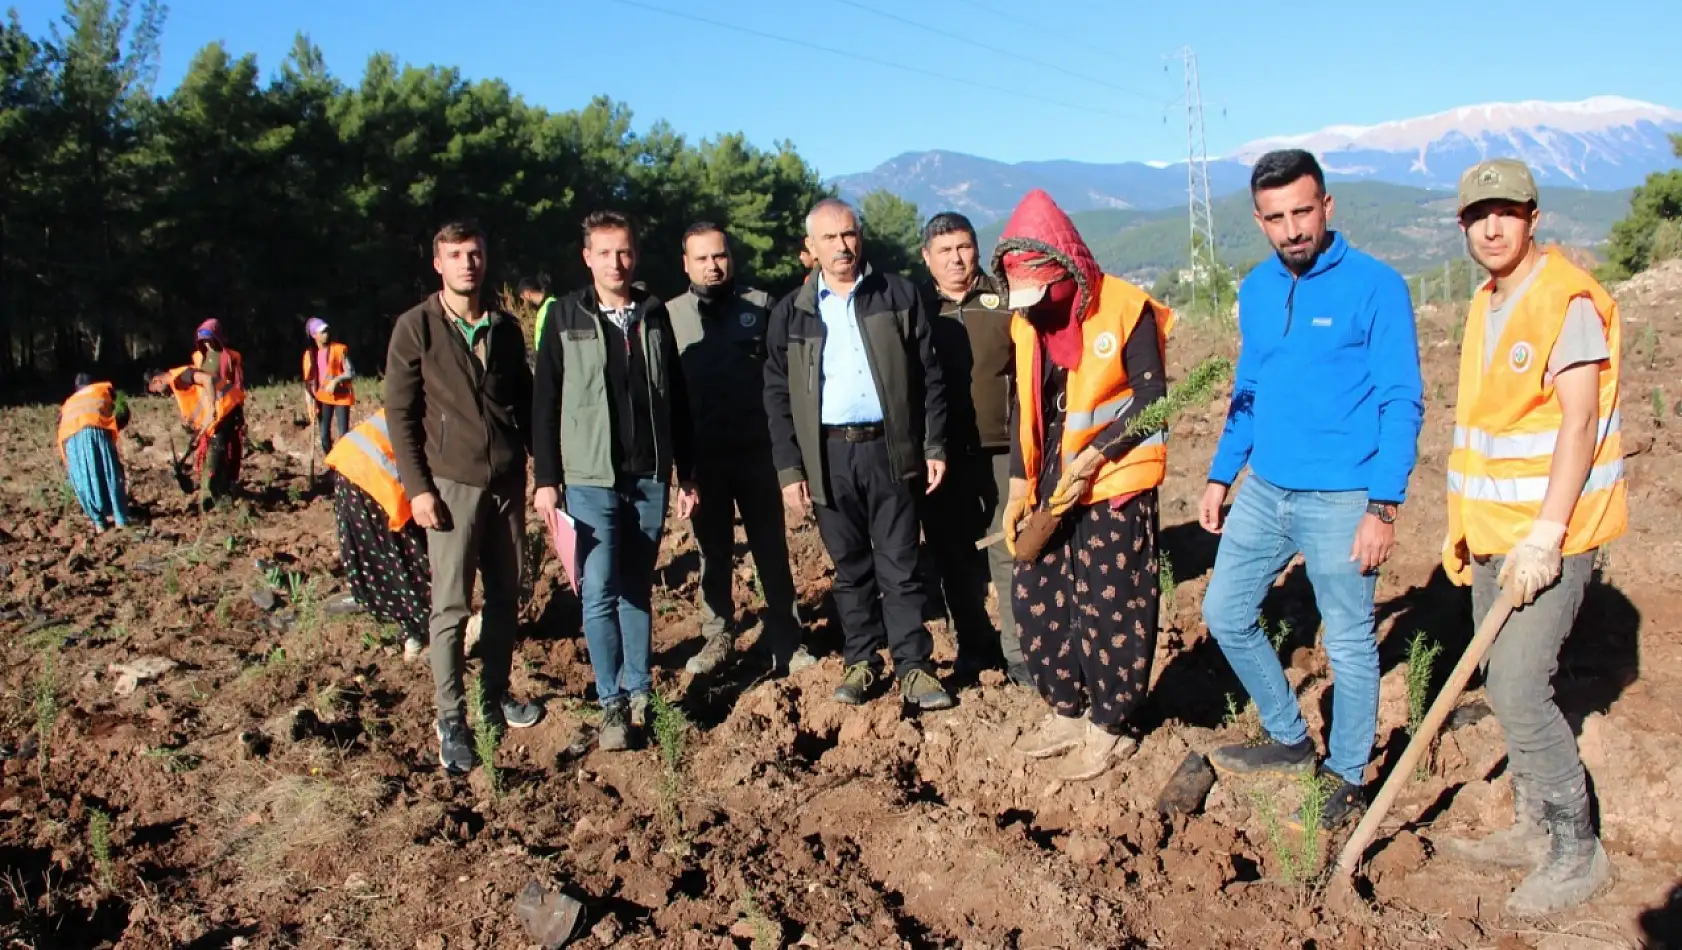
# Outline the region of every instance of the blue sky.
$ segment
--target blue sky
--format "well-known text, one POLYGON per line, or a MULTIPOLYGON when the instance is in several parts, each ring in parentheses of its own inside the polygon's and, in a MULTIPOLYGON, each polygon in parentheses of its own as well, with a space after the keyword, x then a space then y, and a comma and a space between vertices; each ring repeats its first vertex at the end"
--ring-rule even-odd
MULTIPOLYGON (((406 63, 457 65, 468 78, 502 77, 531 103, 567 111, 602 93, 631 106, 639 129, 662 117, 691 139, 738 130, 763 147, 787 138, 826 176, 864 170, 902 152, 941 147, 997 159, 1174 160, 1186 156, 1183 79, 1176 51, 1189 43, 1198 54, 1211 158, 1261 136, 1309 131, 1334 123, 1367 124, 1481 102, 1523 99, 1573 100, 1610 93, 1682 108, 1682 71, 1674 68, 1674 38, 1682 32, 1682 4, 1672 0, 1617 0, 1615 16, 1561 0, 1391 3, 1264 3, 1110 0, 831 0, 814 4, 789 0, 526 0, 172 0, 161 47, 160 92, 173 87, 200 46, 221 39, 234 53, 255 52, 265 73, 275 69, 298 31, 309 33, 337 75, 354 84, 370 53, 390 50, 406 63), (806 48, 655 11, 671 11, 811 44, 806 48)), ((63 9, 57 0, 24 0, 17 8, 28 31, 39 36, 63 9)))

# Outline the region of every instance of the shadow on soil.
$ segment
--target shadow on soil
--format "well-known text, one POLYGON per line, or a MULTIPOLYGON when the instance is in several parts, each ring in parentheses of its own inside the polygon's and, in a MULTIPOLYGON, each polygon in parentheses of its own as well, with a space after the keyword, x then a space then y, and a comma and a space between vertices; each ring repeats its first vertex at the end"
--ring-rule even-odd
POLYGON ((1638 922, 1648 947, 1652 950, 1675 950, 1682 947, 1682 880, 1672 886, 1663 905, 1644 911, 1639 915, 1638 922))

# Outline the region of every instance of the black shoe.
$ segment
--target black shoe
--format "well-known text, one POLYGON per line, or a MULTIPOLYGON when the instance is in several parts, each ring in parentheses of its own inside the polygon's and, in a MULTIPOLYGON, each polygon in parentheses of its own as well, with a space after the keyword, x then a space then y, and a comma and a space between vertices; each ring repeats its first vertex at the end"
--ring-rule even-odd
POLYGON ((628 703, 622 700, 603 707, 602 711, 598 745, 602 751, 623 751, 629 748, 630 736, 628 703))
POLYGON ((463 716, 459 713, 451 712, 440 717, 435 727, 440 745, 439 760, 446 772, 452 775, 464 775, 476 765, 472 739, 463 716))
POLYGON ((1031 690, 1037 689, 1031 671, 1025 660, 1009 664, 1007 671, 1007 679, 1011 684, 1031 690))
POLYGON ((1312 740, 1307 738, 1294 745, 1281 744, 1271 739, 1259 745, 1231 745, 1218 748, 1209 755, 1210 762, 1217 770, 1237 774, 1248 774, 1262 772, 1294 773, 1309 770, 1316 766, 1316 754, 1312 740))
POLYGON ((867 700, 869 692, 876 682, 877 676, 869 662, 858 662, 847 667, 842 681, 833 694, 836 701, 850 705, 861 705, 867 700))
MULTIPOLYGON (((1331 831, 1356 818, 1366 810, 1366 802, 1363 787, 1340 779, 1337 787, 1320 807, 1318 824, 1322 830, 1331 831)), ((1301 833, 1307 826, 1301 807, 1285 822, 1292 830, 1301 833)))
POLYGON ((536 702, 524 702, 506 696, 489 715, 496 724, 507 728, 518 729, 530 728, 540 722, 545 712, 543 705, 536 702))

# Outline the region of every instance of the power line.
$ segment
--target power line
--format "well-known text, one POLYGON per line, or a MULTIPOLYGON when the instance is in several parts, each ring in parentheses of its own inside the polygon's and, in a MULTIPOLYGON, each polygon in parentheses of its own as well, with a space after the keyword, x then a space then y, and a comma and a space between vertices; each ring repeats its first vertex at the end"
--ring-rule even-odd
POLYGON ((965 37, 851 0, 837 0, 842 4, 918 29, 949 39, 1020 61, 1055 71, 1074 78, 1106 87, 1126 94, 1159 102, 1163 97, 1135 91, 1104 80, 1070 70, 1059 65, 1023 55, 1018 51, 995 46, 965 37))
MULTIPOLYGON (((1043 31, 1045 24, 1032 21, 1009 12, 1000 10, 972 0, 957 0, 957 2, 992 16, 1015 23, 1021 26, 1043 31)), ((1115 50, 1106 50, 1093 44, 1085 42, 1077 37, 1060 38, 1060 42, 1065 42, 1094 52, 1107 58, 1114 58, 1115 50)))
POLYGON ((634 0, 611 0, 618 4, 789 45, 818 51, 876 65, 1029 100, 1089 114, 1096 114, 1125 119, 1137 119, 1138 117, 1091 105, 1081 105, 1047 97, 1018 89, 997 86, 912 65, 904 64, 733 24, 690 13, 671 10, 634 0))

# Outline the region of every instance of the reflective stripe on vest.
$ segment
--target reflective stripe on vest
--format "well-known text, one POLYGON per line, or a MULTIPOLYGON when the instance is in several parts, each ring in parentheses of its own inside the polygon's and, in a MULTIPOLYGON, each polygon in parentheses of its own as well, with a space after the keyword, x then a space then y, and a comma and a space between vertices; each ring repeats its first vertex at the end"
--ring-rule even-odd
POLYGON ((387 420, 382 409, 352 429, 340 438, 326 457, 326 464, 374 501, 386 513, 388 526, 393 533, 401 531, 411 518, 409 501, 401 483, 391 449, 387 420))
POLYGON ((73 394, 61 407, 57 437, 60 455, 64 458, 64 444, 75 435, 86 428, 98 428, 106 430, 114 436, 118 433, 115 415, 114 387, 108 383, 93 383, 73 394))
MULTIPOLYGON (((1453 449, 1468 448, 1487 459, 1496 460, 1520 459, 1544 456, 1551 457, 1557 446, 1558 430, 1530 434, 1495 436, 1480 429, 1455 426, 1453 438, 1453 449)), ((1597 422, 1596 445, 1604 442, 1608 436, 1621 431, 1621 411, 1615 409, 1610 418, 1597 422)))
MULTIPOLYGON (((1540 504, 1545 497, 1549 481, 1548 476, 1499 479, 1484 477, 1469 477, 1450 470, 1447 480, 1450 492, 1471 501, 1504 504, 1540 504)), ((1609 463, 1592 467, 1589 473, 1580 497, 1611 488, 1624 477, 1624 462, 1620 459, 1609 463)))
MULTIPOLYGON (((393 460, 363 433, 353 429, 343 436, 380 468, 383 473, 395 480, 399 478, 398 471, 393 460)), ((381 418, 379 428, 384 430, 384 420, 381 418)), ((389 441, 389 434, 382 431, 382 435, 386 435, 389 441)))

